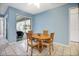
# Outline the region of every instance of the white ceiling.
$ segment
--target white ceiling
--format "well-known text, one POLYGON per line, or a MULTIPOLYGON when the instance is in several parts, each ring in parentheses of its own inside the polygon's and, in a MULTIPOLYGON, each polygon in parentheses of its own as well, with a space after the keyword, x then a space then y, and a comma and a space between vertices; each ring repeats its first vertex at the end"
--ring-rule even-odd
POLYGON ((18 9, 32 14, 36 14, 50 9, 53 8, 55 8, 63 5, 67 3, 40 3, 40 8, 36 8, 38 7, 36 6, 32 4, 33 5, 29 5, 26 3, 0 3, 0 14, 4 14, 8 7, 9 6, 13 7, 18 9))

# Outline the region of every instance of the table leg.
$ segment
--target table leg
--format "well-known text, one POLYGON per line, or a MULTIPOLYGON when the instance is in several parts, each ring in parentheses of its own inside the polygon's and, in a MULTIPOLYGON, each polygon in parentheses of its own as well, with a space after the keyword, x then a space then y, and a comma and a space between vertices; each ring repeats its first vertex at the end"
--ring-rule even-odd
POLYGON ((42 50, 42 43, 43 42, 39 41, 39 49, 38 47, 40 54, 42 50))

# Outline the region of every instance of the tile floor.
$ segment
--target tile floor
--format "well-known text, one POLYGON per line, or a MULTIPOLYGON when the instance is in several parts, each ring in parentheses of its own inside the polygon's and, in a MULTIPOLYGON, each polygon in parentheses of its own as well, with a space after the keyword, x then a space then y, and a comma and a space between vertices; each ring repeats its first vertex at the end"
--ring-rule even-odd
MULTIPOLYGON (((30 46, 29 48, 29 52, 27 54, 26 49, 27 46, 25 45, 25 41, 20 41, 22 42, 14 43, 9 43, 7 47, 2 50, 2 52, 0 52, 0 55, 3 56, 28 56, 26 55, 30 56, 30 46)), ((63 46, 58 44, 54 44, 54 51, 52 51, 52 56, 79 56, 79 43, 74 42, 70 42, 68 46, 63 46)), ((33 50, 33 56, 48 56, 48 48, 46 48, 41 52, 43 53, 39 53, 38 50, 34 49, 33 50)), ((1 48, 1 47, 0 46, 0 48, 1 48)))

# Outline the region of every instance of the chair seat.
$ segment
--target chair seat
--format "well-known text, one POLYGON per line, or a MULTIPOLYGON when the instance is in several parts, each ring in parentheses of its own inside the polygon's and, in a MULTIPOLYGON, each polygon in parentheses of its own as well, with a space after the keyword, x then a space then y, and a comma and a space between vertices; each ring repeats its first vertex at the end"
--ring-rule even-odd
POLYGON ((44 45, 48 46, 50 44, 48 43, 42 43, 42 45, 44 45))
POLYGON ((38 45, 38 42, 36 42, 33 40, 32 39, 32 43, 31 45, 31 40, 28 40, 28 45, 30 46, 34 46, 38 45))
POLYGON ((51 42, 52 44, 52 41, 46 40, 45 39, 42 43, 43 46, 49 46, 50 44, 51 42))

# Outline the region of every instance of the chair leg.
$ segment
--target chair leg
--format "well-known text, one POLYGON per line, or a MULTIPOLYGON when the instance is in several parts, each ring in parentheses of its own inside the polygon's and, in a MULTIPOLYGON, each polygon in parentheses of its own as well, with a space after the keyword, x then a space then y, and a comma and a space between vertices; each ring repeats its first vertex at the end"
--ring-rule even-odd
POLYGON ((51 45, 49 45, 49 55, 51 55, 51 45))
POLYGON ((28 46, 26 52, 28 55, 28 46))
POLYGON ((31 57, 33 53, 33 47, 31 47, 31 57))
POLYGON ((27 42, 27 54, 28 52, 28 46, 29 48, 28 43, 28 39, 27 42))
POLYGON ((52 45, 52 51, 54 51, 54 48, 52 43, 51 47, 52 45))
POLYGON ((28 45, 27 47, 27 54, 28 52, 28 45))
MULTIPOLYGON (((31 46, 31 57, 33 53, 33 46, 31 46)), ((31 45, 33 45, 32 41, 31 40, 31 45)))
POLYGON ((43 40, 41 43, 42 48, 43 50, 43 43, 42 45, 43 40))

